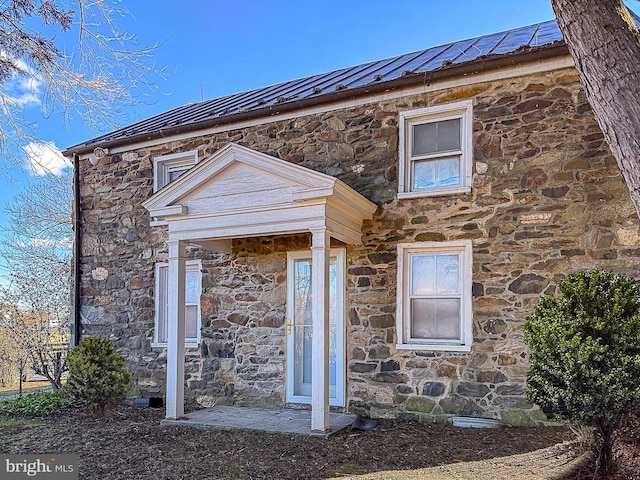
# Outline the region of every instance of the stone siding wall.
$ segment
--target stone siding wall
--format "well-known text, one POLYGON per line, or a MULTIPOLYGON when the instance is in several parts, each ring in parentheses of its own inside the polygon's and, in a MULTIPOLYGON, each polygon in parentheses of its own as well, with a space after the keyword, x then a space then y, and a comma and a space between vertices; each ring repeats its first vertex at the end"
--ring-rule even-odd
MULTIPOLYGON (((83 334, 98 334, 112 339, 136 376, 136 393, 163 393, 167 352, 153 348, 154 262, 166 260, 165 227, 150 227, 148 215, 139 203, 153 194, 152 159, 157 155, 197 149, 204 159, 230 141, 339 178, 380 206, 373 221, 364 222, 363 243, 347 249, 347 393, 349 410, 374 416, 395 416, 425 420, 457 415, 479 415, 521 425, 544 420, 542 415, 523 399, 528 364, 522 326, 542 293, 554 293, 556 284, 569 272, 585 268, 601 267, 640 277, 640 229, 630 198, 573 71, 566 69, 537 75, 471 85, 287 120, 111 155, 93 167, 86 160, 81 164, 83 228, 82 289, 81 294, 83 334), (473 242, 474 342, 471 353, 421 352, 395 349, 397 242, 442 241, 470 238, 473 242), (397 200, 398 112, 470 98, 474 100, 474 176, 471 194, 397 200)), ((226 403, 278 406, 284 404, 286 271, 286 251, 310 248, 308 235, 234 240, 231 256, 194 249, 188 255, 203 259, 202 346, 188 354, 186 397, 201 404, 226 403)))

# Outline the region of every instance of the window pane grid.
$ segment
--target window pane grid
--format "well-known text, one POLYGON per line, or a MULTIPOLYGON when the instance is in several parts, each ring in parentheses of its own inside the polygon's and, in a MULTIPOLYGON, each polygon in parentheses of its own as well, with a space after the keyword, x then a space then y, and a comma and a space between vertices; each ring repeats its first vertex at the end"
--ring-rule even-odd
MULTIPOLYGON (((199 317, 201 284, 200 279, 201 274, 198 265, 191 264, 186 266, 185 290, 185 343, 198 343, 199 317)), ((158 269, 158 275, 156 293, 158 297, 159 308, 156 315, 157 342, 160 344, 166 344, 168 340, 168 265, 161 265, 158 269)))
POLYGON ((179 154, 172 154, 154 158, 154 191, 157 191, 174 181, 194 166, 197 162, 197 153, 192 151, 179 154))
MULTIPOLYGON (((159 296, 160 313, 158 312, 159 319, 157 327, 157 341, 161 343, 167 343, 167 324, 166 320, 168 315, 168 308, 167 289, 162 288, 158 288, 155 294, 159 296)), ((159 279, 159 284, 163 285, 167 283, 167 269, 162 267, 158 269, 159 279)))
POLYGON ((170 183, 174 181, 187 171, 189 169, 174 169, 172 170, 168 170, 167 173, 167 178, 166 184, 170 183))
POLYGON ((407 317, 409 321, 406 326, 407 341, 418 343, 460 343, 462 339, 462 319, 461 310, 463 301, 461 271, 461 254, 457 252, 445 252, 429 254, 421 252, 409 252, 407 258, 409 288, 407 294, 407 317))
POLYGON ((423 340, 426 339, 440 341, 460 341, 460 299, 448 299, 444 300, 440 299, 418 299, 411 301, 411 327, 410 338, 423 340))
POLYGON ((458 116, 457 118, 441 119, 425 122, 416 122, 412 123, 412 145, 411 149, 413 154, 427 154, 439 152, 439 153, 461 149, 461 125, 462 119, 458 116))
POLYGON ((401 149, 401 179, 398 192, 404 197, 438 195, 466 191, 471 188, 471 147, 472 105, 470 101, 461 101, 445 105, 433 106, 402 112, 400 118, 402 122, 400 131, 401 149))
POLYGON ((459 185, 462 183, 460 161, 462 156, 448 156, 424 160, 412 160, 410 169, 412 178, 412 190, 418 190, 459 185))

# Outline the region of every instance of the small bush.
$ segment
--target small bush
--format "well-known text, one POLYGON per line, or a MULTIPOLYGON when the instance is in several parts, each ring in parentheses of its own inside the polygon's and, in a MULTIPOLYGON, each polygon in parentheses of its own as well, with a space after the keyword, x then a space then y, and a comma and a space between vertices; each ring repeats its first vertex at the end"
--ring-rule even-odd
POLYGON ((107 407, 115 404, 129 392, 132 378, 122 357, 116 353, 110 341, 106 339, 97 337, 87 337, 77 346, 72 349, 67 358, 69 374, 66 388, 72 398, 84 405, 91 412, 104 412, 107 407))
POLYGON ((69 407, 71 403, 69 396, 63 391, 38 391, 17 397, 3 400, 0 404, 0 413, 4 413, 13 415, 36 416, 42 416, 49 415, 69 407))
POLYGON ((594 428, 599 439, 599 468, 601 473, 610 474, 613 468, 612 455, 613 434, 623 418, 640 398, 640 283, 629 277, 599 270, 589 270, 568 275, 559 285, 562 297, 544 296, 525 324, 525 339, 530 347, 530 368, 526 393, 529 400, 538 404, 547 415, 571 421, 594 428))

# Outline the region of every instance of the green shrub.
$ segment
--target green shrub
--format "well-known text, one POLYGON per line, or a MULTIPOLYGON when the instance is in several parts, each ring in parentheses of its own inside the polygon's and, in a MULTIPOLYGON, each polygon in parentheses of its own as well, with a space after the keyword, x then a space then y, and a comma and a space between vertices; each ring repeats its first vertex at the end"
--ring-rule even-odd
POLYGON ((525 323, 525 339, 530 347, 530 368, 526 393, 529 400, 539 405, 548 416, 572 421, 578 424, 593 427, 599 440, 598 453, 600 473, 610 474, 613 468, 612 449, 612 435, 635 401, 640 400, 640 283, 632 278, 599 270, 590 270, 571 274, 559 284, 562 297, 544 296, 525 323))
POLYGON ((107 339, 96 337, 87 337, 77 346, 72 349, 68 356, 67 361, 69 372, 66 388, 72 398, 84 405, 90 411, 103 413, 107 407, 115 404, 129 392, 132 378, 122 357, 116 354, 111 342, 107 339))
POLYGON ((66 392, 60 390, 58 391, 39 391, 27 394, 17 397, 3 400, 0 404, 0 413, 5 413, 14 415, 35 416, 45 416, 57 412, 70 406, 72 402, 66 392))

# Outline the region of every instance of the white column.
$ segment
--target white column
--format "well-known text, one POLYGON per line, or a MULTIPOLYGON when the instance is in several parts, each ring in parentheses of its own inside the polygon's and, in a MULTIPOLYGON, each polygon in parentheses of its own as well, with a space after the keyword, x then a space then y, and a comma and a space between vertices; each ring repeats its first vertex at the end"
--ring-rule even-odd
POLYGON ((312 406, 311 431, 325 433, 330 429, 329 417, 329 298, 330 235, 326 229, 312 231, 312 311, 313 333, 312 364, 312 406))
POLYGON ((184 369, 185 347, 185 280, 186 258, 186 241, 168 240, 168 328, 166 418, 175 419, 182 417, 184 413, 184 369))

